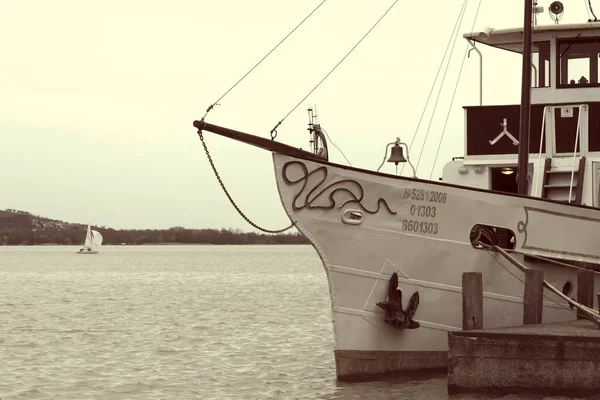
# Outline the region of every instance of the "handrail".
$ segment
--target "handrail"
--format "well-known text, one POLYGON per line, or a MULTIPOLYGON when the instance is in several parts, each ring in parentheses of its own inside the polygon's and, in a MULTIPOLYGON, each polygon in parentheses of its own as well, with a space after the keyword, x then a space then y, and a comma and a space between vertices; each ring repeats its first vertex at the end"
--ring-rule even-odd
POLYGON ((480 59, 479 62, 479 90, 479 94, 480 106, 482 105, 482 101, 483 93, 482 95, 483 87, 483 61, 481 52, 476 48, 475 43, 475 42, 471 40, 467 40, 468 42, 472 47, 468 52, 467 56, 470 57, 470 53, 473 49, 474 50, 478 53, 480 59))
POLYGON ((533 88, 538 88, 538 70, 534 63, 532 61, 531 65, 534 71, 535 71, 534 77, 535 79, 533 88))
MULTIPOLYGON (((536 180, 535 187, 537 188, 539 184, 540 175, 541 167, 541 159, 542 149, 544 141, 545 127, 545 120, 547 111, 549 106, 545 106, 543 110, 543 115, 541 127, 540 145, 539 149, 538 160, 539 160, 538 165, 538 172, 536 176, 536 180)), ((532 194, 533 192, 533 187, 532 189, 532 194)), ((547 153, 548 149, 546 149, 547 153)), ((542 191, 543 193, 543 189, 542 187, 542 191)), ((540 196, 541 198, 541 194, 540 192, 540 196)))
MULTIPOLYGON (((573 186, 575 167, 576 152, 580 133, 581 129, 581 119, 582 111, 586 106, 585 104, 578 107, 579 112, 578 113, 578 118, 576 134, 575 146, 574 146, 572 166, 570 183, 569 192, 568 202, 571 203, 571 198, 573 186)), ((578 185, 582 185, 582 182, 578 182, 578 185)))
MULTIPOLYGON (((576 133, 576 137, 575 144, 573 152, 573 159, 571 171, 571 178, 569 188, 569 196, 568 201, 570 204, 571 200, 573 186, 575 169, 575 161, 577 152, 577 148, 579 140, 579 136, 581 132, 581 120, 582 111, 586 109, 586 104, 580 104, 578 107, 578 117, 576 133)), ((546 114, 550 107, 553 109, 564 107, 561 105, 551 105, 549 106, 545 106, 543 110, 543 114, 541 131, 540 144, 538 156, 538 172, 536 178, 535 187, 538 187, 541 174, 542 166, 542 156, 541 158, 543 143, 544 143, 545 127, 546 114)), ((557 132, 554 129, 554 139, 556 142, 556 136, 557 132)), ((545 150, 548 152, 548 149, 545 150)), ((581 182, 578 184, 582 184, 581 182)))

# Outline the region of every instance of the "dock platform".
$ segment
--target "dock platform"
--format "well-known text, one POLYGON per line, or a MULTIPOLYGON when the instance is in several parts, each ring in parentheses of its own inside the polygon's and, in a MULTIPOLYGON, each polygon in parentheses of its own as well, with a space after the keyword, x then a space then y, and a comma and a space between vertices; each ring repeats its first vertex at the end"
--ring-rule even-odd
POLYGON ((576 320, 567 322, 524 325, 519 326, 465 331, 449 332, 448 373, 448 393, 476 392, 500 394, 527 393, 560 395, 570 397, 582 397, 600 394, 600 329, 589 320, 576 320))

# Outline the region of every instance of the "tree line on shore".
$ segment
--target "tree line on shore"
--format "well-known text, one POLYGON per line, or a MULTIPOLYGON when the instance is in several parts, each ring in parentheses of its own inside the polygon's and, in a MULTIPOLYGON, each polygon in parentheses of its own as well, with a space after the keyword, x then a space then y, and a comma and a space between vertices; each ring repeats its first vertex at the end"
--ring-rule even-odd
MULTIPOLYGON (((103 244, 119 245, 124 244, 132 245, 149 244, 230 244, 234 245, 257 244, 309 244, 305 236, 298 232, 273 235, 250 232, 246 233, 238 229, 187 229, 179 226, 166 229, 119 230, 102 226, 91 228, 103 234, 103 244)), ((24 211, 12 209, 0 210, 0 245, 41 245, 45 244, 74 245, 84 244, 87 225, 66 222, 43 217, 24 211)))
MULTIPOLYGON (((103 235, 103 244, 119 245, 124 244, 132 245, 151 244, 212 244, 216 245, 227 244, 237 245, 256 244, 309 244, 305 236, 297 232, 293 233, 273 235, 261 234, 252 232, 248 233, 239 230, 225 229, 188 229, 177 227, 164 230, 117 230, 109 228, 93 228, 103 235)), ((39 245, 48 244, 71 245, 83 244, 87 227, 83 225, 79 228, 55 229, 0 229, 0 245, 39 245)))

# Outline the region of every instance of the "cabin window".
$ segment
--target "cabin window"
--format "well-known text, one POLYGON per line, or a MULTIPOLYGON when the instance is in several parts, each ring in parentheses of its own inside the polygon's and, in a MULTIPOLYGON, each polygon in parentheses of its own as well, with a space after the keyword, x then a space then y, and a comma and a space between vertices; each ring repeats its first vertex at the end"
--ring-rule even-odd
POLYGON ((598 80, 599 70, 600 40, 593 38, 591 39, 570 39, 558 40, 557 46, 558 54, 557 60, 558 82, 558 87, 569 88, 600 86, 598 80))
POLYGON ((532 87, 550 87, 550 44, 549 40, 544 42, 534 42, 532 48, 532 87))

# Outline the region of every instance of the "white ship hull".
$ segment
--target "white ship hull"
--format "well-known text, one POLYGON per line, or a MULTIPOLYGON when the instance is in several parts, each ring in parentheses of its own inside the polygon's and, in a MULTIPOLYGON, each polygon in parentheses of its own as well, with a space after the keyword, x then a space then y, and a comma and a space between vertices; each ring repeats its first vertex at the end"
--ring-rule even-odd
MULTIPOLYGON (((331 296, 337 377, 341 380, 360 380, 403 371, 445 368, 447 361, 447 332, 462 329, 462 296, 461 281, 463 272, 482 272, 484 295, 483 326, 487 328, 522 324, 524 275, 498 254, 474 248, 468 235, 475 224, 483 224, 511 229, 515 233, 516 249, 530 254, 598 264, 600 257, 599 232, 600 210, 525 197, 380 174, 273 153, 278 190, 285 210, 298 229, 309 239, 323 262, 331 296), (375 303, 386 300, 390 275, 397 271, 405 308, 413 292, 419 291, 420 304, 413 318, 421 324, 417 329, 397 329, 384 323, 384 312, 375 303)), ((543 269, 547 281, 560 289, 569 280, 576 286, 578 269, 537 262, 533 265, 528 261, 528 267, 543 269)), ((571 320, 576 318, 565 302, 546 290, 542 322, 571 320)), ((595 286, 600 288, 600 276, 596 274, 595 286)))

